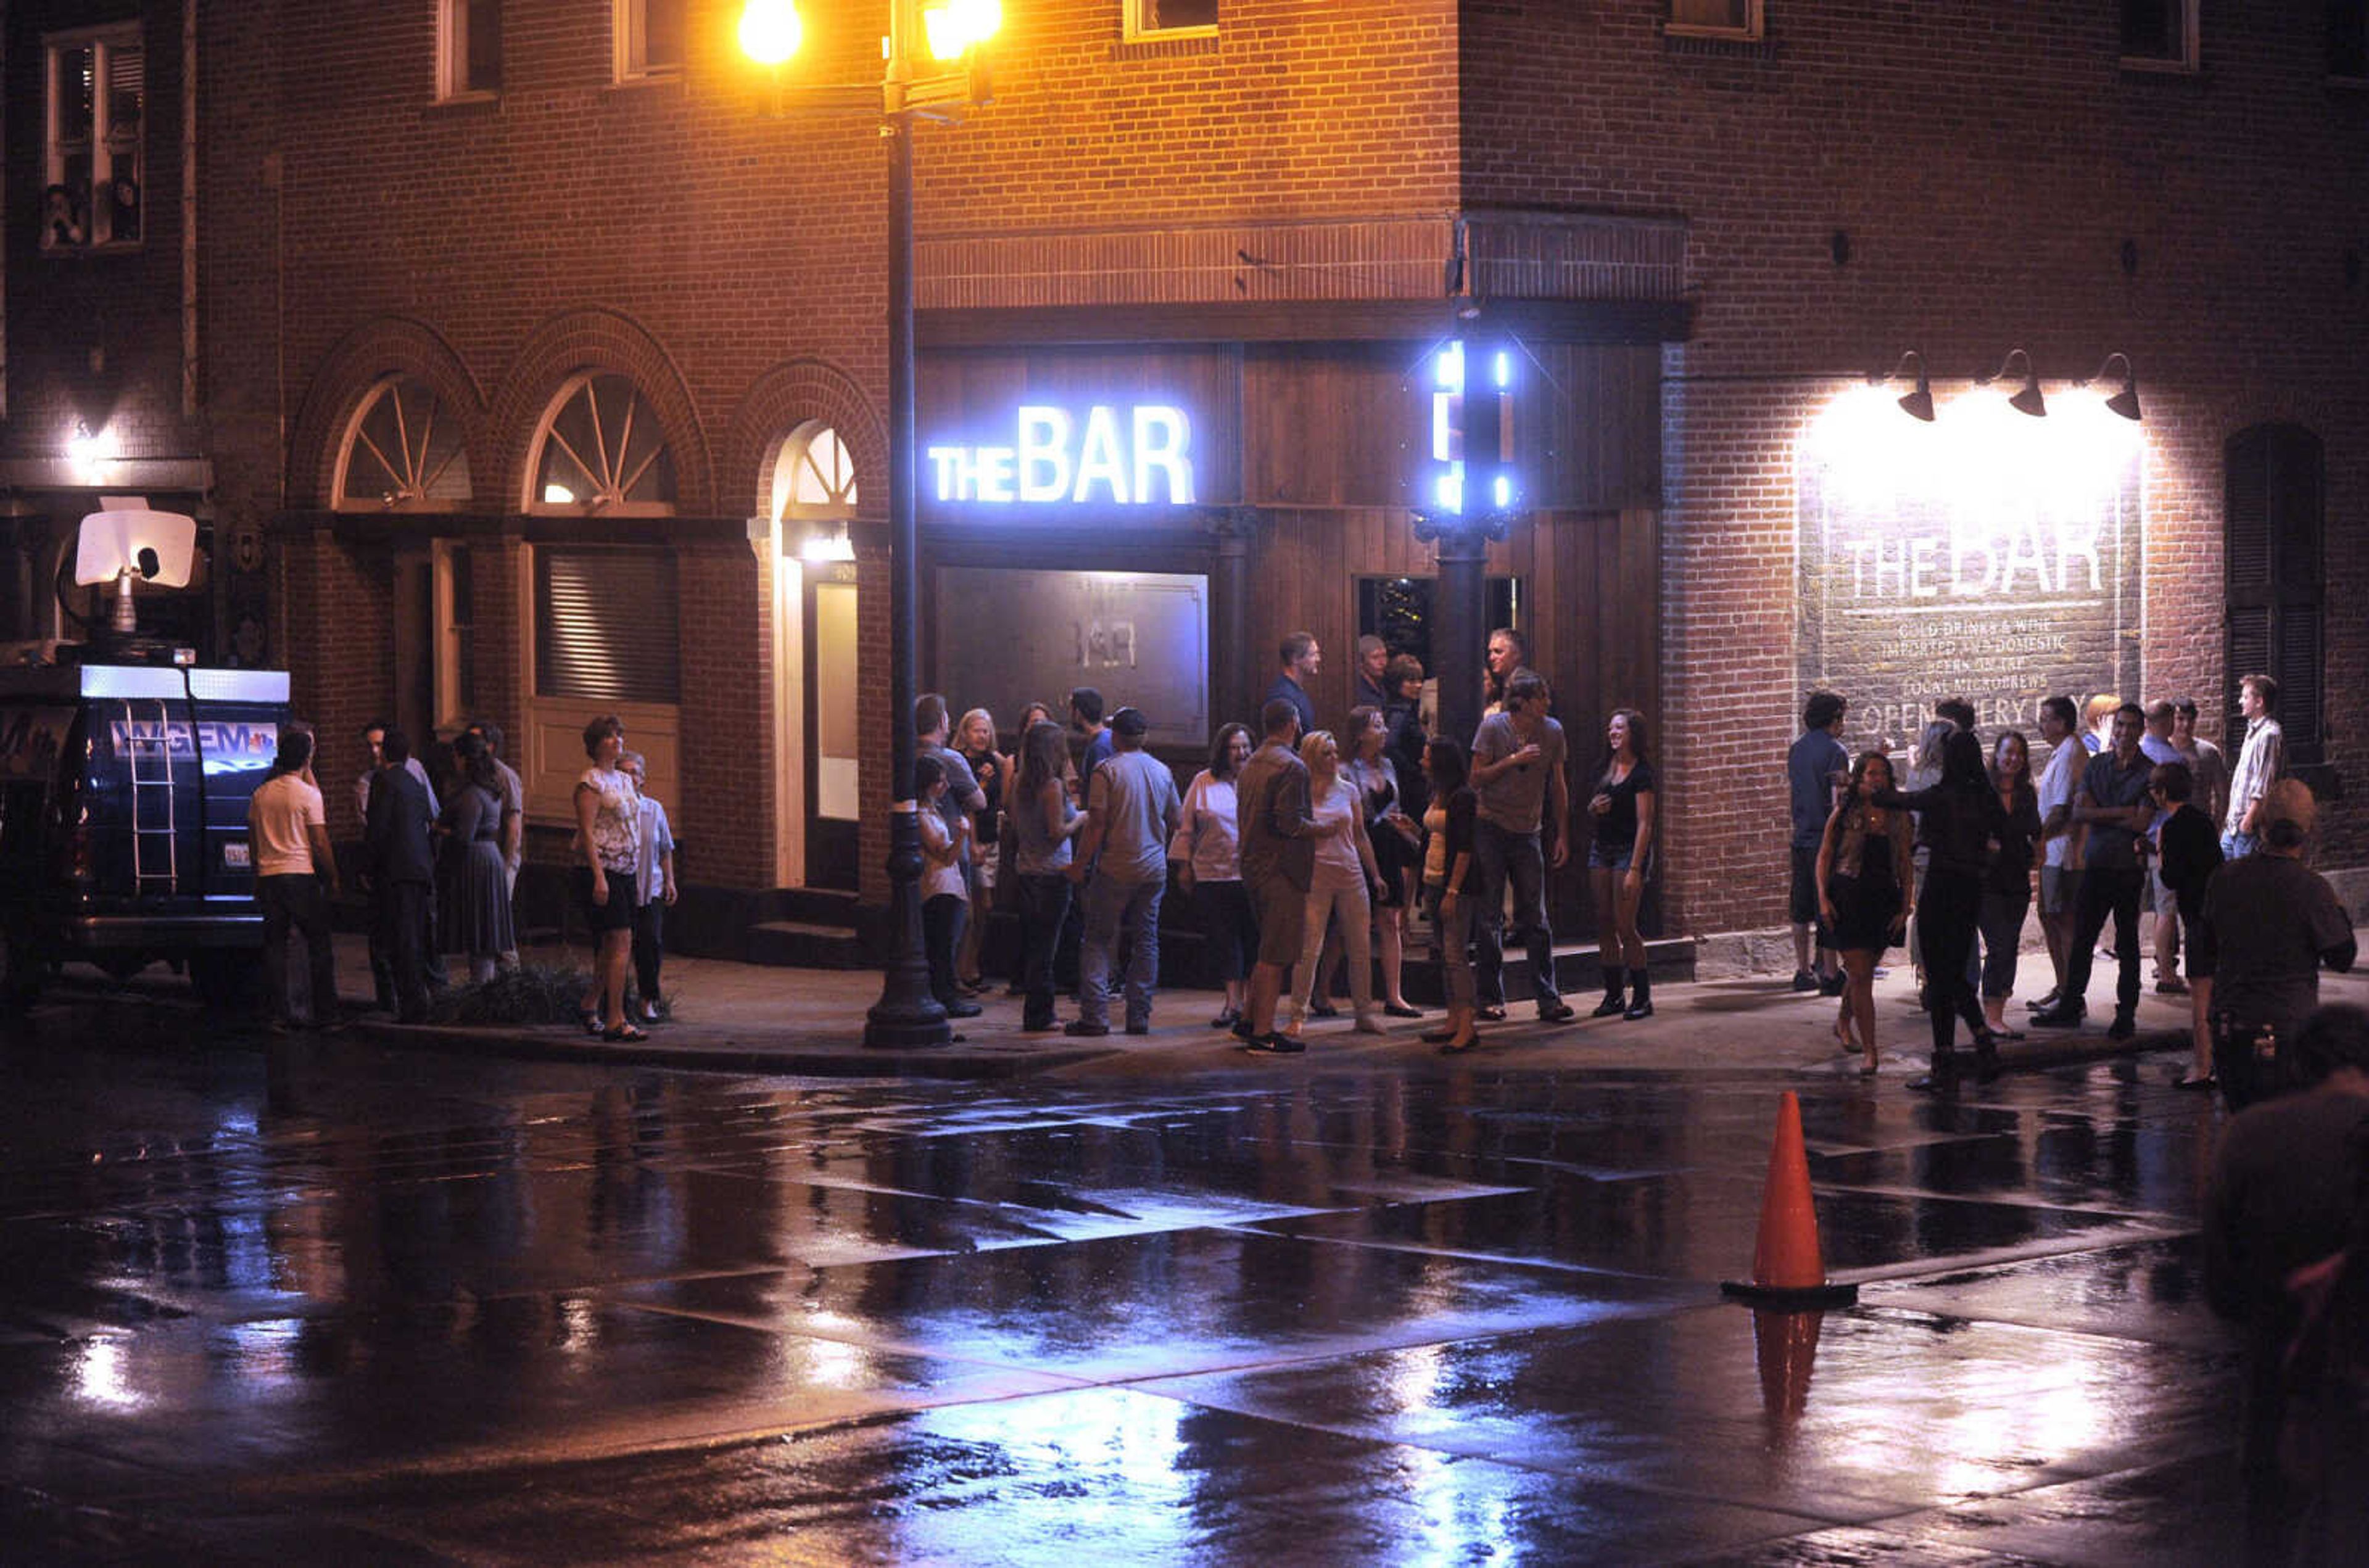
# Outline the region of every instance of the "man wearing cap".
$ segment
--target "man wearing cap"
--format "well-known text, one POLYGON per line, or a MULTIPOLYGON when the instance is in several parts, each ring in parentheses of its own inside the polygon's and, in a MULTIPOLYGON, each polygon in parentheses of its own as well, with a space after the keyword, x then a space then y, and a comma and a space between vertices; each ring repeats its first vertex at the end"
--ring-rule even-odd
POLYGON ((2256 815, 2260 839, 2256 853, 2228 862, 2211 876, 2192 939, 2191 973, 2213 1029, 2214 1073, 2233 1111, 2291 1087, 2291 1075, 2280 1058, 2301 1022, 2317 1006, 2318 969, 2350 970, 2358 951, 2350 918, 2325 879, 2304 864, 2301 857, 2316 822, 2316 801, 2300 780, 2273 782, 2261 795, 2256 815))
POLYGON ((1181 819, 1181 801, 1170 769, 1142 750, 1149 722, 1139 709, 1125 705, 1110 717, 1114 751, 1089 777, 1087 822, 1080 833, 1069 876, 1074 883, 1093 877, 1085 891, 1078 1017, 1066 1026, 1067 1035, 1106 1036, 1111 972, 1123 930, 1128 949, 1124 979, 1127 1034, 1148 1035, 1158 967, 1158 916, 1167 877, 1166 848, 1181 819))

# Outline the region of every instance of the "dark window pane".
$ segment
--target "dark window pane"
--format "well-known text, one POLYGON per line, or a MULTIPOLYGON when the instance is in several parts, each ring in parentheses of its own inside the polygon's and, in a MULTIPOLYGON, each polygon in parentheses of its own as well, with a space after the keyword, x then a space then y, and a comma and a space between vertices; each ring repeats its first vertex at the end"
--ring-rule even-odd
POLYGON ((1147 8, 1150 29, 1168 29, 1218 25, 1219 17, 1219 0, 1148 0, 1147 8))
POLYGON ((2329 75, 2352 78, 2369 76, 2369 4, 2362 0, 2329 0, 2327 11, 2327 66, 2329 75))
POLYGON ((2122 54, 2128 59, 2184 59, 2181 34, 2183 0, 2122 0, 2121 12, 2122 54))
POLYGON ((501 14, 499 0, 468 0, 460 7, 466 36, 462 46, 464 68, 464 91, 494 92, 500 89, 502 70, 501 14))
POLYGON ((74 143, 87 140, 92 131, 95 88, 93 52, 88 45, 59 50, 57 56, 56 83, 58 100, 55 125, 59 141, 74 143))
POLYGON ((1750 22, 1749 0, 1673 0, 1670 17, 1673 22, 1689 26, 1741 30, 1748 27, 1750 22))
POLYGON ((680 66, 683 62, 686 29, 684 0, 644 0, 643 65, 647 70, 680 66))

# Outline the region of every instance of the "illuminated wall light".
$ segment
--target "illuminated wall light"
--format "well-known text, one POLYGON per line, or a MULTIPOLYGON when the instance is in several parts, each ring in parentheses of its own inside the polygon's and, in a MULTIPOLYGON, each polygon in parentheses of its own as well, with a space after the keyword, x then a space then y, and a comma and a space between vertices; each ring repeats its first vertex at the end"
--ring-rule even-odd
POLYGON ((81 421, 77 421, 73 433, 64 444, 68 461, 87 475, 97 475, 120 454, 110 430, 103 429, 94 435, 81 421))
POLYGON ((2077 387, 2086 388, 2105 379, 2115 363, 2119 361, 2123 368, 2123 378, 2121 389, 2102 401, 2104 409, 2124 420, 2135 423, 2144 420, 2136 386, 2134 370, 2126 355, 2118 351, 2110 353, 2094 376, 2074 383, 2077 387))
POLYGON ((1462 393, 1465 382, 1464 346, 1460 340, 1451 340, 1443 346, 1435 360, 1436 383, 1440 390, 1454 393, 1462 393))
POLYGON ((1501 389, 1510 388, 1512 377, 1511 355, 1507 352, 1501 350, 1494 355, 1494 368, 1495 385, 1501 389))
POLYGON ((1976 385, 1988 385, 2009 375, 2020 361, 2023 367, 2022 386, 2008 398, 2008 406, 2018 412, 2031 418, 2044 418, 2047 410, 2035 369, 2026 350, 2019 347, 2010 350, 1999 370, 1992 375, 1977 379, 1976 385))
POLYGON ((562 506, 576 504, 577 498, 571 489, 563 484, 550 483, 545 486, 542 498, 545 504, 562 506))
POLYGON ((1460 513, 1463 506, 1463 464, 1459 462, 1450 464, 1448 472, 1437 475, 1435 490, 1437 505, 1446 511, 1460 513))
POLYGON ((1501 474, 1495 479, 1494 488, 1494 505, 1501 509, 1511 506, 1513 494, 1512 482, 1509 476, 1501 474))
POLYGON ((832 562, 852 561, 856 558, 850 536, 843 525, 836 533, 809 535, 803 543, 800 552, 802 559, 810 562, 832 562))
POLYGON ((797 52, 802 40, 802 22, 792 0, 748 0, 738 25, 738 40, 744 52, 756 63, 772 67, 783 63, 797 52))

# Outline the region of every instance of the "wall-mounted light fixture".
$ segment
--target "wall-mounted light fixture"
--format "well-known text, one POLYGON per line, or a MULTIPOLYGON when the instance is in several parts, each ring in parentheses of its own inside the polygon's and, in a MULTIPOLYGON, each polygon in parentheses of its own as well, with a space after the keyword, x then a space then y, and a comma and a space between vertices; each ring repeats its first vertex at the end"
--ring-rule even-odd
POLYGON ((2026 350, 2019 347, 2010 350, 1999 371, 1992 375, 1977 378, 1977 384, 1987 385, 2009 375, 2020 361, 2023 368, 2023 385, 2008 398, 2009 406, 2031 418, 2044 417, 2047 411, 2035 370, 2026 350))
POLYGON ((1901 410, 1919 421, 1930 423, 1935 419, 1935 407, 1928 377, 1921 354, 1914 349, 1904 353, 1895 368, 1887 375, 1870 375, 1869 385, 1879 387, 1902 377, 1914 362, 1915 379, 1913 390, 1894 400, 1901 410))
POLYGON ((2123 371, 2121 389, 2106 399, 2103 406, 2109 411, 2125 419, 2136 422, 2144 418, 2136 386, 2134 372, 2126 355, 2118 351, 2110 353, 2096 373, 2075 385, 2085 387, 2106 379, 2110 371, 2119 361, 2123 371))

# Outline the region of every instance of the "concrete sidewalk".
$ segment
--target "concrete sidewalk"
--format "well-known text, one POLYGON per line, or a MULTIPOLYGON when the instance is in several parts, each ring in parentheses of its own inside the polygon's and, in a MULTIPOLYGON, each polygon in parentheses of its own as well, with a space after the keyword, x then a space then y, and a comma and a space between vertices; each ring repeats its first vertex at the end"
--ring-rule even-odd
MULTIPOLYGON (((1207 1026, 1221 1002, 1216 992, 1183 990, 1161 993, 1149 1036, 1083 1039, 1020 1031, 1020 1001, 990 992, 982 1017, 959 1022, 955 1043, 931 1050, 872 1050, 862 1045, 865 1012, 880 996, 879 972, 794 969, 670 956, 665 972, 676 1015, 638 1044, 610 1044, 571 1026, 397 1025, 378 1013, 361 1014, 349 1033, 383 1045, 521 1058, 831 1077, 1008 1078, 1055 1070, 1096 1074, 1185 1075, 1214 1070, 1290 1070, 1290 1063, 1441 1062, 1416 1036, 1440 1020, 1388 1020, 1383 1036, 1354 1035, 1347 1017, 1308 1024, 1306 1056, 1276 1059, 1246 1056, 1226 1032, 1207 1026)), ((1841 1077, 1855 1074, 1858 1059, 1838 1055, 1831 1038, 1835 1002, 1791 992, 1785 976, 1657 986, 1655 1017, 1632 1023, 1619 1018, 1542 1026, 1517 1004, 1507 1023, 1484 1028, 1482 1049, 1456 1060, 1464 1065, 1552 1070, 1569 1067, 1841 1077)), ((2085 1031, 2037 1030, 2002 1048, 2010 1070, 2149 1052, 2180 1052, 2165 1071, 2176 1077, 2186 1060, 2188 999, 2145 996, 2137 1039, 2113 1043, 2103 1035, 2112 1010, 2101 974, 2097 1009, 2085 1031)), ((1878 1024, 1885 1056, 1879 1086, 1901 1084, 1927 1068, 1928 1025, 1915 1006, 1908 965, 1901 961, 1878 986, 1878 1024)), ((349 1005, 372 994, 361 938, 338 938, 339 988, 349 1005)), ((529 964, 588 966, 585 949, 552 946, 526 951, 529 964)), ((2369 1000, 2369 981, 2331 975, 2322 984, 2329 999, 2369 1000)), ((2031 956, 2024 965, 2036 990, 2046 975, 2045 960, 2031 956)), ((2010 1022, 2021 1024, 2021 1001, 2010 1004, 2010 1022)), ((1594 993, 1570 998, 1585 1013, 1594 993)))

